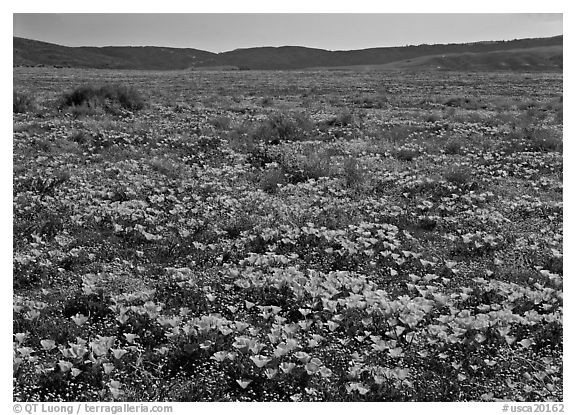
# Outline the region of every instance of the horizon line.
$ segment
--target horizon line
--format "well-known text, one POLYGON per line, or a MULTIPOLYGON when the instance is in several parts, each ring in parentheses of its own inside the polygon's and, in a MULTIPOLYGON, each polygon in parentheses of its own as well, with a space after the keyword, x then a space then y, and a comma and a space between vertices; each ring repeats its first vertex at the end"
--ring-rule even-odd
POLYGON ((183 50, 190 49, 217 54, 221 54, 241 50, 264 48, 271 48, 276 49, 290 47, 320 50, 331 52, 345 52, 365 50, 389 48, 399 48, 425 46, 444 45, 463 45, 483 43, 511 42, 521 40, 544 39, 549 39, 559 37, 563 37, 563 33, 551 36, 539 37, 528 37, 504 39, 496 39, 482 40, 471 42, 428 43, 410 44, 387 46, 382 46, 352 49, 329 49, 314 47, 299 45, 265 46, 253 46, 237 48, 218 52, 214 52, 209 50, 192 47, 182 47, 155 45, 104 45, 100 46, 92 45, 70 46, 65 44, 49 42, 44 40, 23 37, 13 35, 13 38, 35 41, 69 48, 112 48, 116 47, 121 48, 145 48, 150 47, 154 48, 177 49, 183 50))

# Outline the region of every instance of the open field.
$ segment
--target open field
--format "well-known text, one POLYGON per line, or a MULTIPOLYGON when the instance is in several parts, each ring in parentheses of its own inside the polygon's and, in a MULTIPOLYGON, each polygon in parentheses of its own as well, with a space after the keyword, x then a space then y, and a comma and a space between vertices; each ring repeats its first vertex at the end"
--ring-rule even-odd
POLYGON ((15 68, 13 156, 14 399, 20 401, 357 401, 562 401, 562 343, 562 75, 557 73, 425 73, 326 71, 280 72, 161 72, 15 68), (88 89, 64 97, 82 84, 97 87, 119 83, 133 88, 88 89))

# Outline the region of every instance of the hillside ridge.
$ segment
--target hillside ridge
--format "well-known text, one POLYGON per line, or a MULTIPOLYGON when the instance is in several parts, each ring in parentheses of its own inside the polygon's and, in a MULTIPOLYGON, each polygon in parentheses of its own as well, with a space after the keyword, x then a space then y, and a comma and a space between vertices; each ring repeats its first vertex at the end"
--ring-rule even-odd
MULTIPOLYGON (((346 50, 329 50, 299 46, 287 46, 273 47, 269 46, 245 48, 217 53, 191 48, 179 48, 155 46, 113 46, 97 47, 91 46, 71 47, 13 36, 13 66, 45 66, 108 69, 173 70, 219 67, 244 70, 289 70, 313 68, 377 65, 389 66, 393 63, 436 56, 448 55, 460 63, 448 65, 439 69, 465 68, 469 70, 479 69, 538 70, 562 70, 562 53, 563 35, 546 38, 534 38, 504 41, 490 41, 456 44, 417 45, 346 50), (493 63, 495 52, 500 52, 497 64, 493 63), (529 54, 519 54, 518 50, 527 50, 529 54), (474 54, 474 59, 467 63, 470 54, 474 54)), ((432 63, 418 66, 422 69, 438 69, 439 64, 432 63)))

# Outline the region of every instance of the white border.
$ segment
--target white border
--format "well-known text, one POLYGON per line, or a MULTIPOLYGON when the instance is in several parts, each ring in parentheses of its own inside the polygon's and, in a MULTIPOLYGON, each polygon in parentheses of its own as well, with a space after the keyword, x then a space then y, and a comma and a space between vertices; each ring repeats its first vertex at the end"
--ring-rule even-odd
MULTIPOLYGON (((376 2, 363 0, 347 1, 314 2, 307 0, 292 0, 279 5, 268 1, 215 1, 208 4, 186 3, 172 0, 159 2, 122 2, 106 0, 95 2, 66 1, 50 2, 36 0, 2 5, 6 12, 1 15, 1 21, 3 56, 8 57, 3 66, 6 72, 11 71, 12 51, 12 13, 85 13, 90 12, 127 13, 212 13, 217 12, 236 13, 263 12, 270 13, 288 12, 313 13, 409 13, 564 13, 564 63, 565 67, 564 96, 567 115, 572 113, 574 91, 572 77, 574 72, 571 28, 573 24, 570 2, 554 0, 543 1, 504 2, 500 0, 485 0, 481 2, 445 1, 430 1, 376 2)), ((2 189, 1 217, 4 223, 1 256, 1 261, 5 288, 2 295, 1 326, 3 336, 0 342, 2 373, 0 389, 6 413, 12 413, 12 382, 8 375, 12 372, 11 351, 11 299, 10 294, 12 257, 10 228, 12 221, 12 149, 11 145, 12 123, 9 103, 12 75, 5 72, 2 104, 3 138, 0 142, 0 151, 3 158, 0 164, 2 189)), ((210 403, 180 404, 174 406, 174 413, 188 414, 192 411, 199 413, 220 410, 232 413, 268 414, 272 411, 283 414, 305 411, 349 411, 358 410, 379 412, 384 411, 401 411, 410 413, 473 414, 501 413, 501 403, 413 403, 337 404, 331 403, 313 404, 220 404, 210 403)), ((571 212, 576 212, 573 200, 575 177, 572 159, 575 154, 572 118, 568 115, 565 119, 564 169, 565 197, 564 217, 565 295, 569 299, 565 303, 565 378, 564 382, 566 414, 575 410, 573 393, 574 345, 574 309, 570 300, 574 295, 573 271, 575 217, 571 212)))

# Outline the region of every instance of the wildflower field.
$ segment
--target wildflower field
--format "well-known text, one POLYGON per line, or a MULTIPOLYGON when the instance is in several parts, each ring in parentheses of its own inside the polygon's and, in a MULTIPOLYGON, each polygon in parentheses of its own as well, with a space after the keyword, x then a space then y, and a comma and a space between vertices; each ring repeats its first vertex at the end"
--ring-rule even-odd
POLYGON ((269 72, 154 72, 26 68, 14 68, 13 197, 13 398, 23 401, 562 401, 563 312, 562 221, 562 75, 541 73, 412 73, 333 71, 269 72))

